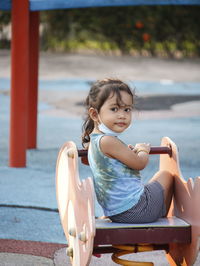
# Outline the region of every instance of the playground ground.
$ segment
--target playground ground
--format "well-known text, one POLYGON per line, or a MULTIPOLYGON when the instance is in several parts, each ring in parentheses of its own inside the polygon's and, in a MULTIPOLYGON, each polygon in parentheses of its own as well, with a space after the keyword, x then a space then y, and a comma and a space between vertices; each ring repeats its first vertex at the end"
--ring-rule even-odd
MULTIPOLYGON (((118 57, 99 55, 89 55, 41 53, 39 79, 56 85, 52 89, 40 88, 39 93, 38 132, 38 149, 27 151, 27 168, 8 168, 9 110, 9 89, 1 86, 10 76, 10 62, 9 51, 0 51, 0 82, 0 107, 0 156, 1 160, 0 167, 0 265, 53 265, 60 266, 69 265, 69 261, 65 253, 65 240, 58 216, 55 192, 55 167, 58 150, 65 141, 72 140, 80 146, 80 138, 83 108, 81 104, 87 92, 86 90, 71 89, 63 90, 60 82, 64 79, 73 80, 93 80, 108 77, 117 77, 126 81, 146 82, 147 85, 156 82, 164 84, 195 83, 197 92, 200 81, 200 59, 186 60, 171 60, 165 59, 118 57)), ((159 145, 161 137, 165 135, 170 136, 178 145, 180 153, 181 167, 183 174, 186 178, 200 175, 199 164, 200 152, 196 147, 200 145, 199 135, 200 111, 200 92, 194 95, 193 101, 183 93, 181 102, 176 102, 174 92, 168 93, 166 97, 154 93, 151 99, 152 94, 150 90, 141 96, 148 98, 148 107, 136 113, 135 127, 131 128, 129 134, 124 136, 125 140, 130 143, 134 135, 134 142, 140 141, 141 137, 154 145, 159 145), (155 111, 155 101, 158 105, 155 111)), ((156 251, 149 254, 136 256, 151 261, 160 266, 168 265, 163 252, 156 251)), ((93 257, 90 265, 115 265, 107 254, 100 259, 93 257)), ((81 167, 80 172, 83 177, 89 175, 89 170, 81 167)), ((148 168, 148 174, 154 172, 154 167, 148 168)), ((200 255, 194 265, 200 265, 200 255)))

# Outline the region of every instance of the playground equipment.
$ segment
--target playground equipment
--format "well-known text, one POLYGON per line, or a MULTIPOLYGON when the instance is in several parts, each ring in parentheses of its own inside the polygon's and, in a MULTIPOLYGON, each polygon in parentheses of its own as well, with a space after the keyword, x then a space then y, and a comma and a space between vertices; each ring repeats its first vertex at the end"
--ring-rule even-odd
POLYGON ((88 178, 83 180, 79 180, 78 161, 78 156, 82 157, 82 162, 87 164, 87 151, 81 150, 77 150, 76 145, 72 142, 68 142, 63 145, 58 156, 56 174, 56 185, 58 208, 63 229, 68 242, 67 254, 69 255, 73 266, 84 266, 89 264, 92 254, 114 253, 112 255, 113 262, 123 265, 154 265, 150 262, 135 262, 118 258, 123 255, 136 252, 148 251, 157 249, 166 251, 166 257, 171 265, 193 265, 199 252, 200 245, 199 241, 200 235, 200 210, 199 206, 200 198, 200 176, 195 179, 190 179, 186 182, 183 178, 180 170, 178 152, 176 145, 168 137, 164 137, 161 142, 161 147, 152 147, 150 153, 153 154, 160 154, 160 170, 167 170, 171 172, 175 178, 174 197, 167 217, 160 219, 156 222, 148 224, 127 224, 113 223, 108 219, 95 219, 94 208, 94 193, 92 179, 88 178))

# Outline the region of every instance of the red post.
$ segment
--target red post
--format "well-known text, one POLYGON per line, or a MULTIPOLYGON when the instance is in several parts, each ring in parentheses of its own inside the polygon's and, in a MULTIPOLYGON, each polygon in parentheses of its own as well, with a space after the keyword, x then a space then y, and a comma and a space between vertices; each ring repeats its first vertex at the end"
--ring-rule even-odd
POLYGON ((30 12, 29 29, 29 52, 30 50, 29 57, 29 79, 28 100, 28 131, 27 138, 28 136, 27 148, 36 148, 37 144, 37 116, 38 94, 38 69, 39 47, 39 12, 30 12))
POLYGON ((29 40, 28 36, 29 28, 29 0, 12 0, 12 33, 11 56, 11 102, 10 125, 10 158, 9 165, 12 167, 26 167, 26 158, 27 136, 27 117, 28 97, 29 75, 29 40))

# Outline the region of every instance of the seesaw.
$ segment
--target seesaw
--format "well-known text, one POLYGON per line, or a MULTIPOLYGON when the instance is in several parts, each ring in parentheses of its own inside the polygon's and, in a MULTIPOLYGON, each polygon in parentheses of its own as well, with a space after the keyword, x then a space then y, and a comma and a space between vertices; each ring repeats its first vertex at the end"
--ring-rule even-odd
POLYGON ((200 246, 200 177, 186 181, 182 178, 179 163, 178 151, 176 145, 167 137, 163 137, 160 147, 152 147, 150 153, 153 154, 160 154, 160 169, 170 171, 175 177, 174 197, 167 217, 158 220, 157 222, 148 224, 127 224, 113 223, 108 219, 95 219, 94 208, 94 192, 92 178, 88 178, 81 181, 79 178, 78 163, 78 156, 82 157, 82 162, 87 164, 87 151, 83 150, 77 150, 76 145, 72 142, 65 143, 60 150, 57 161, 56 178, 56 189, 58 206, 61 222, 68 244, 67 253, 70 257, 72 266, 82 266, 89 265, 92 254, 114 253, 112 255, 113 261, 121 265, 154 265, 150 262, 137 262, 121 259, 120 256, 131 253, 154 250, 165 250, 170 265, 193 265, 197 257, 200 246))

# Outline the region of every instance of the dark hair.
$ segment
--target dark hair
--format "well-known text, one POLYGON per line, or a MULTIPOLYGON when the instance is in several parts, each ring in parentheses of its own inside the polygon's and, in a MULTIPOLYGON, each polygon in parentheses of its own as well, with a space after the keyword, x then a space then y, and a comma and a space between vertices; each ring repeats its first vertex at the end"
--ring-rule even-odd
POLYGON ((120 91, 124 91, 131 95, 134 102, 134 93, 129 86, 120 80, 118 79, 102 79, 104 80, 99 80, 93 84, 86 99, 85 103, 86 111, 87 111, 86 116, 84 123, 82 127, 83 134, 82 135, 82 144, 85 148, 85 144, 90 142, 90 135, 94 128, 94 122, 90 117, 88 112, 89 108, 93 107, 94 108, 99 112, 101 108, 104 103, 112 93, 117 95, 117 102, 118 104, 122 103, 120 91))

